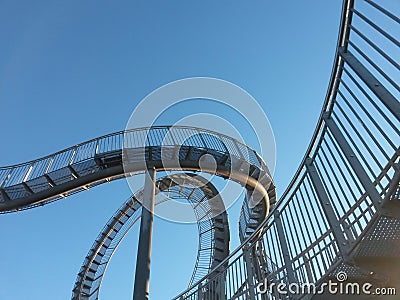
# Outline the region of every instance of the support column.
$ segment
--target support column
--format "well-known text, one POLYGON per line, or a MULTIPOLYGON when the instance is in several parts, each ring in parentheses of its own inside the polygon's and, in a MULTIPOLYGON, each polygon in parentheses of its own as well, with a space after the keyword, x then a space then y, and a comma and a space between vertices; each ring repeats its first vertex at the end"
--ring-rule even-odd
POLYGON ((349 243, 340 227, 339 222, 337 218, 331 202, 324 187, 321 179, 315 167, 311 158, 306 158, 306 168, 311 180, 313 186, 317 194, 317 196, 329 224, 332 230, 334 236, 337 242, 337 245, 341 254, 344 259, 348 256, 350 248, 349 243))
POLYGON ((243 250, 244 254, 244 258, 246 266, 247 279, 248 283, 248 296, 252 299, 256 299, 255 292, 255 287, 254 280, 255 278, 254 273, 254 269, 253 258, 251 252, 252 247, 251 249, 248 244, 246 245, 243 250))
POLYGON ((284 231, 280 215, 280 211, 276 210, 274 214, 274 218, 276 225, 278 236, 279 242, 281 247, 284 260, 288 278, 288 284, 295 283, 297 282, 294 271, 292 266, 292 262, 290 257, 289 250, 284 231))
MULTIPOLYGON (((197 297, 198 300, 202 300, 203 298, 203 289, 201 281, 198 286, 197 297)), ((183 300, 183 295, 182 298, 183 300)))
POLYGON ((149 287, 150 267, 150 263, 152 240, 152 232, 154 212, 155 188, 156 170, 153 168, 146 171, 145 176, 145 181, 142 204, 142 210, 139 239, 137 256, 135 277, 133 297, 134 300, 149 299, 149 287))

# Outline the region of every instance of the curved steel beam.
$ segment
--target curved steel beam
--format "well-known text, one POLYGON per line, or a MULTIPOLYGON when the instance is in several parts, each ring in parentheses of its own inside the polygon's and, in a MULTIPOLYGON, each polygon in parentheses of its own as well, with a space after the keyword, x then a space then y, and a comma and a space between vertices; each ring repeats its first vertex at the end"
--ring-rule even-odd
POLYGON ((199 128, 183 126, 172 127, 168 126, 157 126, 118 132, 97 138, 45 157, 18 165, 0 168, 0 213, 10 212, 21 209, 26 209, 45 204, 65 197, 71 194, 83 191, 99 184, 143 172, 149 167, 153 167, 158 171, 170 170, 203 171, 233 180, 244 186, 252 195, 252 201, 251 210, 257 210, 257 218, 253 220, 259 224, 267 215, 271 204, 276 200, 275 188, 265 162, 254 150, 238 141, 222 134, 199 128))

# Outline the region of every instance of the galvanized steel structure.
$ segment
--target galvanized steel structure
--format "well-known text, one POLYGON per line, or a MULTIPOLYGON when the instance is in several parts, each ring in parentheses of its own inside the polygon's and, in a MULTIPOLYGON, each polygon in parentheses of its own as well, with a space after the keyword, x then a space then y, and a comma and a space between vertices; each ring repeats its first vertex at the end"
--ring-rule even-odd
MULTIPOLYGON (((203 278, 193 277, 189 288, 174 299, 317 299, 318 295, 281 293, 274 288, 263 293, 257 288, 263 283, 308 284, 319 286, 328 279, 335 279, 338 273, 345 271, 350 282, 370 281, 377 286, 392 286, 400 288, 398 273, 400 266, 400 165, 400 86, 400 9, 397 1, 344 0, 336 54, 329 86, 315 132, 302 162, 288 187, 277 202, 275 189, 264 162, 251 148, 221 134, 191 127, 155 127, 122 132, 95 139, 41 159, 16 166, 0 168, 0 211, 5 212, 42 205, 98 184, 131 175, 122 170, 123 134, 131 135, 132 144, 128 148, 130 152, 143 145, 146 161, 132 161, 132 173, 144 171, 149 168, 163 169, 162 159, 175 156, 184 170, 199 170, 199 162, 204 154, 210 154, 217 163, 217 174, 239 182, 247 188, 239 223, 239 232, 242 245, 217 264, 214 259, 203 278), (255 206, 250 204, 256 193, 264 199, 255 206), (164 140, 168 134, 173 137, 166 145, 164 140), (243 165, 248 171, 241 173, 243 165)), ((79 274, 74 291, 74 297, 87 276, 97 280, 104 270, 90 266, 100 251, 105 251, 100 261, 107 260, 133 222, 139 202, 128 200, 113 217, 96 240, 79 274), (106 241, 115 226, 126 229, 114 234, 117 238, 106 241)), ((92 280, 94 293, 96 299, 100 284, 92 280)), ((209 216, 210 228, 217 227, 213 216, 209 216)))

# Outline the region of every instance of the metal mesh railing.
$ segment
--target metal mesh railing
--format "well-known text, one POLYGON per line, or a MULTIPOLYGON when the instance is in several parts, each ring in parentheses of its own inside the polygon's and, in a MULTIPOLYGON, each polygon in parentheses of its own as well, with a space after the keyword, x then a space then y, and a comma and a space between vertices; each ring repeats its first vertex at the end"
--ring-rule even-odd
POLYGON ((61 169, 70 165, 92 159, 97 155, 116 151, 120 151, 124 148, 139 148, 147 146, 156 146, 161 145, 166 147, 171 146, 183 145, 196 146, 203 149, 211 149, 224 153, 228 152, 232 154, 245 159, 248 163, 257 165, 260 167, 265 167, 265 165, 254 150, 248 146, 232 138, 222 134, 204 129, 192 127, 178 126, 161 126, 157 127, 133 129, 128 131, 122 131, 97 138, 61 151, 39 159, 20 164, 7 167, 0 167, 0 187, 3 188, 19 184, 42 176, 61 169))
MULTIPOLYGON (((229 168, 233 157, 267 173, 267 166, 254 150, 238 141, 225 135, 199 128, 180 126, 159 126, 148 128, 142 128, 119 132, 94 139, 42 158, 21 164, 0 168, 0 213, 9 212, 15 209, 26 209, 47 203, 64 197, 70 194, 83 190, 82 186, 72 184, 67 188, 68 183, 72 183, 78 179, 99 172, 103 169, 117 166, 121 167, 112 174, 101 175, 85 183, 87 188, 93 185, 100 184, 103 179, 111 180, 120 178, 124 176, 123 163, 123 149, 128 149, 134 153, 136 148, 140 155, 134 156, 132 164, 140 164, 146 162, 143 160, 167 159, 173 154, 171 149, 196 148, 193 152, 197 159, 203 153, 210 153, 217 159, 222 161, 226 155, 227 158, 224 163, 229 168), (63 184, 65 188, 53 193, 43 193, 52 189, 63 184), (162 149, 156 153, 157 157, 150 158, 151 150, 158 147, 162 149), (144 149, 145 155, 140 154, 140 149, 144 149), (35 197, 31 195, 40 194, 44 196, 35 197), (106 163, 101 162, 106 159, 106 163)), ((178 150, 178 160, 195 159, 191 157, 180 157, 189 154, 178 150)))

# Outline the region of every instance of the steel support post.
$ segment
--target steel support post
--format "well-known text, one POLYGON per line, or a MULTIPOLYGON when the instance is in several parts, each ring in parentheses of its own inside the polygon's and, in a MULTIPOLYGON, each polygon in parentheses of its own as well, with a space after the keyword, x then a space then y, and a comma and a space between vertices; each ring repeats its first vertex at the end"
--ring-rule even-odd
POLYGON ((295 283, 297 282, 293 268, 291 258, 289 253, 289 249, 285 235, 281 218, 280 213, 277 209, 274 213, 274 218, 278 235, 279 243, 281 247, 284 261, 288 278, 288 284, 295 283))
POLYGON ((225 278, 226 276, 225 271, 222 270, 220 274, 217 276, 219 277, 218 284, 219 295, 218 299, 221 300, 226 300, 225 289, 225 278))
MULTIPOLYGON (((202 300, 203 298, 203 289, 202 291, 203 287, 201 281, 198 286, 197 297, 198 300, 202 300)), ((182 298, 183 300, 183 297, 182 298)))
POLYGON ((311 261, 306 252, 304 255, 304 264, 306 271, 308 282, 314 282, 314 278, 310 265, 310 261, 311 261))
POLYGON ((316 192, 319 201, 329 224, 332 230, 334 236, 337 242, 337 245, 341 254, 343 258, 347 258, 350 250, 349 243, 346 238, 344 233, 345 232, 341 230, 340 225, 333 208, 330 200, 324 187, 321 179, 313 162, 311 158, 306 158, 306 168, 311 180, 313 186, 316 192))
POLYGON ((368 87, 382 102, 393 115, 395 115, 398 120, 400 120, 400 103, 378 80, 354 55, 347 51, 342 47, 340 47, 339 50, 340 55, 345 61, 353 70, 364 82, 368 87))
POLYGON ((252 299, 256 299, 255 290, 254 280, 255 278, 254 273, 253 258, 251 253, 251 249, 247 244, 243 250, 244 254, 244 258, 246 266, 247 279, 248 285, 248 296, 252 299))
POLYGON ((0 188, 0 194, 1 194, 4 201, 10 201, 10 199, 8 195, 4 189, 0 188))
POLYGON ((369 177, 364 168, 358 159, 353 150, 342 133, 337 125, 333 119, 329 117, 327 113, 323 114, 323 118, 326 124, 346 158, 361 184, 369 196, 377 211, 381 212, 382 199, 369 177))
POLYGON ((142 204, 142 210, 139 239, 137 256, 135 277, 133 297, 134 300, 139 300, 148 299, 149 295, 150 262, 152 241, 152 232, 154 212, 155 186, 156 171, 153 167, 145 173, 145 181, 142 204))

